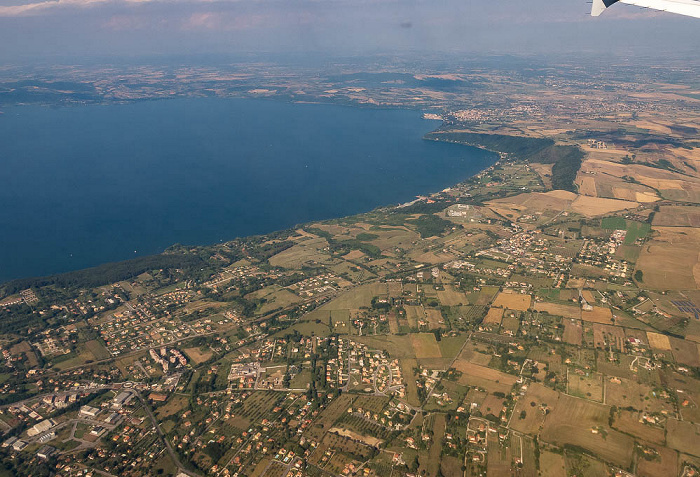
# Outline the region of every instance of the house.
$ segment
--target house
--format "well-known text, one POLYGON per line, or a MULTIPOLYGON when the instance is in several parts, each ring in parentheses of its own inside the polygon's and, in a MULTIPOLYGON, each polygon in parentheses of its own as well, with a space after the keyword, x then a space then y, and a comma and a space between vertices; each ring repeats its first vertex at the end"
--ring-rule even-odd
POLYGON ((41 459, 47 460, 48 459, 54 454, 56 453, 56 449, 53 447, 46 445, 42 447, 41 447, 37 453, 36 455, 41 459))

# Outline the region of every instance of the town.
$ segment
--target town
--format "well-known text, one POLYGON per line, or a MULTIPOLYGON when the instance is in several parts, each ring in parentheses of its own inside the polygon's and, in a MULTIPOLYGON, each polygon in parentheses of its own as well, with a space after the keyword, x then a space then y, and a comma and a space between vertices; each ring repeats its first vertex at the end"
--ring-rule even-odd
MULTIPOLYGON (((387 205, 360 215, 301 224, 283 231, 204 246, 173 246, 161 255, 124 262, 109 281, 91 271, 0 284, 0 445, 1 475, 131 475, 296 477, 405 475, 411 477, 524 476, 694 476, 700 472, 700 280, 700 225, 697 127, 697 94, 685 84, 696 79, 693 67, 664 66, 654 70, 634 69, 637 80, 619 80, 617 90, 596 87, 607 73, 594 67, 573 73, 569 66, 515 75, 498 67, 435 72, 431 77, 456 83, 449 93, 432 89, 423 74, 408 79, 395 64, 358 86, 349 66, 335 65, 349 77, 266 69, 261 63, 229 67, 245 75, 229 82, 207 68, 182 68, 167 76, 155 67, 127 69, 115 80, 99 69, 54 71, 68 81, 79 76, 102 85, 94 103, 193 94, 210 81, 218 95, 414 108, 443 123, 424 139, 480 147, 497 152, 496 163, 465 181, 399 205, 387 205), (492 89, 485 95, 468 85, 477 83, 492 89)), ((69 92, 61 92, 65 105, 75 101, 69 92)))

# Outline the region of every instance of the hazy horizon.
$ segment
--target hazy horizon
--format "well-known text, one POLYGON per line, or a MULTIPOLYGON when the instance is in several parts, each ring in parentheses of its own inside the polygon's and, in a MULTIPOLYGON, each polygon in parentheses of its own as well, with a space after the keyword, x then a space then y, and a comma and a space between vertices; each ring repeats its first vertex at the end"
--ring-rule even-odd
POLYGON ((0 62, 29 62, 60 58, 97 58, 181 55, 225 55, 249 53, 344 55, 365 55, 418 52, 423 54, 548 55, 587 54, 665 57, 696 57, 698 20, 624 5, 616 5, 597 18, 589 17, 590 4, 582 0, 563 3, 547 0, 520 1, 506 0, 494 4, 474 1, 320 0, 265 1, 261 0, 60 0, 56 1, 0 0, 0 62))

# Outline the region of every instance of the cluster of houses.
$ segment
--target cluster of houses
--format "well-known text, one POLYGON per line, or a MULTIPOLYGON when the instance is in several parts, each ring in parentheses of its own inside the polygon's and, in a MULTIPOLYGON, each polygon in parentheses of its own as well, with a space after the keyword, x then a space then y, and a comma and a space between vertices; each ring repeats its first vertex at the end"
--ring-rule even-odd
POLYGON ((162 367, 164 375, 168 373, 170 364, 173 364, 177 368, 183 367, 187 365, 187 359, 181 352, 173 348, 169 349, 165 347, 161 347, 158 353, 155 349, 150 349, 149 352, 150 357, 158 364, 162 367))
POLYGON ((591 239, 585 239, 578 257, 579 261, 583 264, 595 266, 604 267, 610 276, 625 278, 629 275, 629 264, 623 260, 616 259, 615 255, 619 247, 624 243, 626 235, 626 230, 616 230, 604 241, 598 241, 591 239))
POLYGON ((336 289, 339 278, 333 274, 327 273, 312 277, 311 277, 296 283, 288 288, 302 297, 311 297, 331 291, 335 291, 336 289))
POLYGON ((253 389, 259 375, 267 370, 261 367, 258 362, 248 362, 246 363, 236 363, 232 364, 228 377, 229 382, 231 387, 242 389, 253 389))

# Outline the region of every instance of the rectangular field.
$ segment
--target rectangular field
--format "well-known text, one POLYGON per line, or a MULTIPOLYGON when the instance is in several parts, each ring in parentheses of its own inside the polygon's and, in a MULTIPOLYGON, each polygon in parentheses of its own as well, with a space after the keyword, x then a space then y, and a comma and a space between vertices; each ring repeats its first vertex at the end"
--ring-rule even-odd
POLYGON ((417 366, 417 359, 400 359, 400 366, 403 378, 406 384, 406 399, 408 403, 414 406, 419 406, 421 403, 418 394, 415 376, 413 373, 413 369, 417 366))
POLYGON ((444 322, 440 309, 428 308, 425 311, 430 330, 441 328, 444 322))
POLYGON ((430 358, 441 358, 442 355, 434 334, 429 333, 410 334, 410 340, 414 350, 415 355, 417 359, 430 358))
POLYGON ((386 284, 378 283, 372 283, 359 286, 340 295, 326 304, 319 308, 322 310, 341 309, 358 309, 364 306, 371 307, 372 298, 379 296, 387 296, 387 290, 386 284))
POLYGON ((695 367, 700 366, 700 358, 698 355, 698 347, 696 343, 691 341, 682 340, 674 337, 669 338, 672 348, 672 353, 676 362, 695 367))
POLYGON ((547 416, 541 435, 541 440, 559 445, 569 444, 581 447, 602 458, 619 466, 627 467, 631 464, 634 447, 634 440, 630 437, 608 427, 609 407, 601 404, 561 394, 557 405, 553 412, 547 416))
POLYGON ((654 426, 640 422, 640 413, 626 410, 623 410, 618 412, 614 420, 613 427, 625 433, 630 434, 647 442, 661 444, 665 444, 665 433, 663 428, 654 426))
POLYGON ((538 434, 546 418, 545 410, 555 408, 559 398, 559 393, 538 383, 533 383, 529 386, 525 395, 517 401, 510 424, 511 428, 522 433, 534 435, 538 434))
POLYGON ((467 304, 468 302, 465 294, 461 291, 456 289, 451 285, 446 285, 444 290, 437 291, 437 296, 441 304, 447 306, 453 306, 467 304))
POLYGON ((545 302, 538 302, 540 303, 535 303, 534 308, 535 310, 545 312, 551 315, 560 316, 565 318, 576 319, 581 319, 581 311, 579 307, 575 306, 567 305, 545 302))
POLYGON ((681 227, 700 227, 700 211, 697 207, 687 206, 661 206, 659 211, 654 215, 653 224, 656 228, 658 226, 681 227))
POLYGON ((429 462, 427 466, 429 477, 438 477, 440 467, 440 463, 442 451, 442 443, 446 428, 446 418, 445 414, 439 413, 434 415, 432 431, 433 431, 432 440, 431 438, 432 444, 429 450, 429 462))
POLYGON ((213 352, 209 349, 203 351, 203 350, 198 347, 193 347, 191 348, 186 348, 183 350, 188 357, 196 364, 199 364, 207 360, 213 356, 213 352))
POLYGON ((600 349, 607 349, 610 345, 615 349, 622 351, 625 349, 625 336, 623 328, 597 323, 593 324, 594 346, 600 349))
POLYGON ((638 463, 637 470, 637 474, 641 477, 649 476, 658 477, 675 477, 679 475, 678 464, 678 457, 675 451, 666 447, 656 446, 644 446, 651 451, 656 452, 653 459, 647 459, 641 458, 638 463))
POLYGON ((700 281, 700 274, 698 264, 700 256, 700 229, 687 227, 654 227, 653 238, 644 245, 636 264, 637 268, 643 272, 643 283, 645 287, 662 290, 696 290, 700 281))
POLYGON ((667 445, 672 448, 682 452, 697 456, 699 456, 700 452, 698 449, 698 442, 700 442, 700 427, 696 424, 686 421, 679 421, 675 419, 669 419, 667 422, 667 445))
POLYGON ((504 311, 504 308, 490 308, 486 316, 483 321, 483 324, 487 324, 500 325, 504 311))
POLYGON ((565 459, 563 455, 547 451, 542 451, 540 455, 540 461, 541 477, 562 477, 567 475, 565 459))
POLYGON ((671 350, 671 346, 670 341, 668 336, 653 332, 647 332, 647 336, 649 344, 651 348, 660 350, 669 351, 671 350))
POLYGON ((404 309, 406 313, 406 318, 410 327, 413 328, 418 328, 418 322, 425 319, 425 315, 421 306, 417 306, 405 305, 404 309))
POLYGON ((499 291, 499 287, 489 286, 484 286, 479 293, 475 303, 473 304, 480 305, 488 305, 492 301, 494 297, 499 291))
POLYGON ((571 395, 598 402, 603 402, 603 385, 602 375, 595 373, 587 375, 580 375, 573 372, 569 372, 568 391, 571 395))
POLYGON ((607 324, 611 324, 613 319, 612 312, 609 308, 603 307, 593 306, 593 310, 588 311, 584 310, 581 311, 581 320, 596 323, 607 324))
POLYGON ((377 350, 385 350, 393 358, 415 358, 415 353, 410 335, 386 335, 364 336, 353 336, 353 340, 359 342, 366 344, 370 349, 377 350))
POLYGON ((297 302, 301 301, 301 298, 291 292, 276 285, 270 286, 246 295, 246 299, 264 299, 265 301, 263 305, 255 312, 258 314, 263 314, 274 309, 286 307, 297 302))
POLYGON ((503 318, 501 325, 501 334, 508 334, 514 337, 520 326, 520 319, 516 316, 511 316, 509 312, 509 314, 503 318))
POLYGON ((531 302, 531 296, 526 294, 514 293, 500 292, 491 306, 505 308, 513 310, 526 311, 529 309, 531 302))
POLYGON ((110 352, 97 340, 90 340, 85 343, 87 349, 95 358, 95 360, 101 360, 110 358, 111 356, 110 352))
POLYGON ((296 245, 273 256, 269 260, 270 265, 277 267, 290 268, 300 268, 306 263, 310 261, 324 262, 330 257, 323 249, 327 247, 328 243, 325 238, 315 238, 313 239, 307 239, 302 241, 296 245))
POLYGON ((564 322, 564 326, 563 341, 569 344, 580 346, 582 343, 583 336, 583 332, 582 325, 580 320, 570 319, 565 319, 564 322))
POLYGON ((457 359, 454 364, 454 368, 463 373, 458 382, 464 385, 469 385, 482 387, 491 393, 498 392, 509 393, 518 378, 503 372, 475 364, 461 359, 457 359))
POLYGON ((352 403, 353 397, 346 394, 342 394, 331 402, 325 410, 320 415, 313 426, 311 426, 307 432, 310 437, 318 441, 320 441, 324 434, 331 428, 333 424, 347 409, 352 403))

